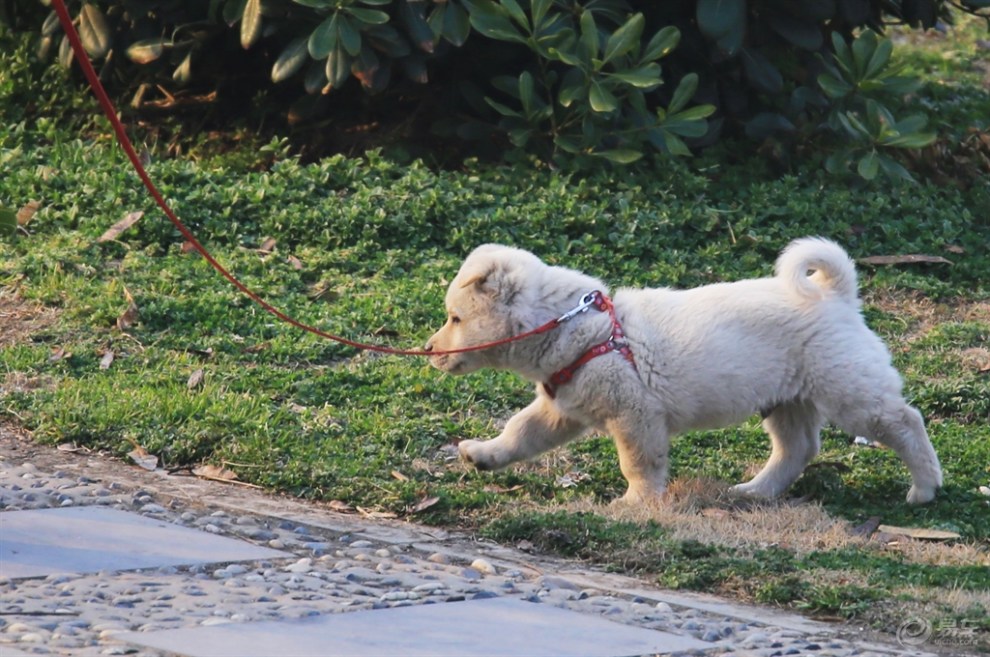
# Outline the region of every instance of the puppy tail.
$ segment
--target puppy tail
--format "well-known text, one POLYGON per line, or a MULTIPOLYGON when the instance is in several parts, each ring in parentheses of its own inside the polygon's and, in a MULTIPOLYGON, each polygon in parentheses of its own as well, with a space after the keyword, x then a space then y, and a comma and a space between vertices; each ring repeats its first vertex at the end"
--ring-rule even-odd
POLYGON ((858 291, 857 278, 854 264, 844 250, 836 243, 823 238, 803 238, 794 241, 786 247, 777 260, 775 270, 778 277, 789 283, 792 288, 802 296, 810 299, 819 300, 828 295, 833 295, 854 304, 858 304, 858 291))

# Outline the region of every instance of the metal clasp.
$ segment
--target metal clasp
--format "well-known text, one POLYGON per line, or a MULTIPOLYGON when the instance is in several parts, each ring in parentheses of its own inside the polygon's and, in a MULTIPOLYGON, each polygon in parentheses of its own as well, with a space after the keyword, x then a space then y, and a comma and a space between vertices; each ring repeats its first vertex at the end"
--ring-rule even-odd
POLYGON ((598 291, 594 291, 584 295, 577 306, 571 310, 565 313, 556 320, 558 324, 565 322, 582 313, 587 312, 588 309, 597 303, 598 291))

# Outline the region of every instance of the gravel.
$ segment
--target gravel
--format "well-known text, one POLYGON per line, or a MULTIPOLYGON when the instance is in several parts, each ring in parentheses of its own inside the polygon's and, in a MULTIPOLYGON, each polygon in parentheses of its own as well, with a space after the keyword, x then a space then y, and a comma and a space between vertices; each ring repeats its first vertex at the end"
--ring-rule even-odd
POLYGON ((786 655, 817 655, 823 657, 860 657, 925 654, 893 645, 864 645, 857 639, 843 638, 823 625, 816 631, 804 632, 773 625, 771 612, 765 612, 766 622, 749 621, 731 613, 664 601, 664 593, 656 590, 654 598, 591 587, 572 576, 550 572, 537 556, 519 554, 521 566, 476 554, 453 554, 410 542, 392 543, 254 513, 210 510, 113 481, 100 481, 65 470, 47 472, 31 463, 0 459, 0 512, 98 504, 288 552, 286 559, 145 569, 139 571, 62 574, 23 579, 0 579, 0 654, 6 645, 28 654, 81 656, 122 654, 161 657, 164 653, 123 643, 114 637, 125 631, 148 632, 189 627, 302 618, 313 615, 509 596, 601 616, 620 623, 694 637, 712 645, 700 655, 774 657, 786 655))

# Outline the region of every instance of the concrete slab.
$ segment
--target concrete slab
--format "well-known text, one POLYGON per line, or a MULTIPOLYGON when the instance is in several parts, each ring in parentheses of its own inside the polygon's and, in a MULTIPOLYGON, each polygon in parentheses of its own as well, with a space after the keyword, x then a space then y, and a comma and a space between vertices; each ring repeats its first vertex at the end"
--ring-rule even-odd
POLYGON ((333 614, 293 621, 242 623, 144 633, 136 632, 117 634, 113 638, 189 657, 269 657, 276 654, 298 657, 520 657, 618 657, 664 654, 688 650, 712 648, 712 644, 689 637, 624 625, 604 619, 543 604, 508 598, 485 599, 333 614))
POLYGON ((80 506, 54 509, 0 512, 0 577, 17 578, 44 576, 56 573, 86 573, 107 570, 129 570, 143 568, 292 557, 290 554, 123 511, 101 507, 80 506))

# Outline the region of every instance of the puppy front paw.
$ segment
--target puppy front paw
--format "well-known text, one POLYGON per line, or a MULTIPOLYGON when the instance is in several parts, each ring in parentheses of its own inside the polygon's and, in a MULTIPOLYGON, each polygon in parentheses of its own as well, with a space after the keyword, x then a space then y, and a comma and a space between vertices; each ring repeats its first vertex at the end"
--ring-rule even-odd
POLYGON ((907 495, 906 500, 909 504, 917 505, 922 504, 926 504, 935 499, 937 487, 933 486, 921 487, 916 485, 912 485, 907 495))
POLYGON ((492 470, 498 467, 485 444, 480 441, 468 439, 461 441, 458 445, 458 450, 460 455, 463 460, 471 464, 478 470, 492 470))

